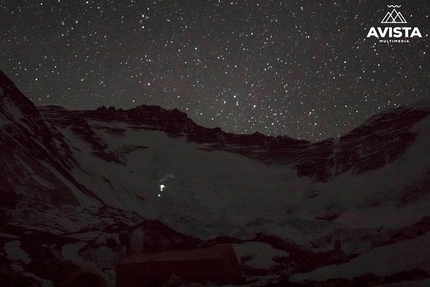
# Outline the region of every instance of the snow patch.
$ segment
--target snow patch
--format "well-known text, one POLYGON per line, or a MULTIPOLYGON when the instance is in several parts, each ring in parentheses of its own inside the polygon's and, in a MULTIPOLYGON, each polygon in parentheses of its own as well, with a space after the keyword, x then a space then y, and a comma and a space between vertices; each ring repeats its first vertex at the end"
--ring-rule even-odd
POLYGON ((11 260, 16 261, 22 262, 26 264, 29 264, 31 260, 28 254, 23 250, 20 248, 21 242, 19 241, 11 241, 9 242, 8 242, 4 245, 4 249, 6 253, 7 258, 11 260))
POLYGON ((64 260, 66 260, 70 261, 75 264, 82 267, 87 266, 94 267, 96 266, 94 262, 89 261, 85 260, 79 255, 79 251, 88 245, 86 242, 81 242, 77 243, 67 244, 62 247, 61 254, 64 260))
POLYGON ((244 264, 250 267, 261 269, 268 269, 275 266, 276 264, 273 260, 274 257, 285 257, 289 255, 287 252, 280 250, 275 249, 267 243, 253 242, 245 242, 247 243, 235 244, 234 243, 233 247, 236 253, 239 258, 251 258, 244 263, 244 264))
POLYGON ((33 174, 32 173, 31 178, 40 185, 47 189, 51 189, 49 190, 55 189, 55 186, 49 182, 43 179, 35 174, 33 174))
POLYGON ((3 103, 2 103, 5 113, 9 116, 16 122, 18 122, 23 126, 31 133, 32 133, 32 129, 31 129, 21 121, 27 118, 23 115, 21 111, 16 105, 15 103, 11 102, 11 100, 10 99, 6 97, 7 98, 3 98, 3 103))
POLYGON ((342 278, 351 279, 370 272, 378 276, 388 276, 400 271, 411 270, 417 268, 422 269, 428 273, 430 270, 430 251, 428 247, 430 244, 430 234, 426 234, 411 240, 407 240, 394 244, 376 248, 355 258, 349 262, 339 265, 332 265, 321 268, 305 274, 295 274, 290 277, 292 281, 300 282, 306 280, 325 281, 329 279, 342 278))
POLYGON ((427 280, 417 281, 404 281, 404 282, 388 284, 375 286, 376 287, 426 287, 430 286, 430 279, 425 279, 427 280))

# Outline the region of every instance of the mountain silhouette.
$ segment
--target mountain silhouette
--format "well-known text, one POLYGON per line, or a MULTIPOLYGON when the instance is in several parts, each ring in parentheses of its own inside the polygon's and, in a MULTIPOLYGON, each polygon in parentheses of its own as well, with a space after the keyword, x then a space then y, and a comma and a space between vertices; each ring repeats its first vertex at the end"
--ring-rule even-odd
POLYGON ((57 106, 37 107, 19 91, 10 79, 0 70, 0 239, 3 256, 0 261, 0 281, 3 286, 65 286, 95 282, 101 286, 115 286, 116 266, 129 254, 203 248, 230 243, 240 261, 242 279, 236 285, 284 286, 374 286, 400 282, 407 285, 412 281, 423 286, 429 282, 430 230, 430 101, 390 109, 372 117, 345 135, 315 143, 297 140, 287 136, 267 136, 259 133, 239 135, 197 125, 184 112, 145 105, 126 110, 102 107, 96 110, 71 111, 57 106))

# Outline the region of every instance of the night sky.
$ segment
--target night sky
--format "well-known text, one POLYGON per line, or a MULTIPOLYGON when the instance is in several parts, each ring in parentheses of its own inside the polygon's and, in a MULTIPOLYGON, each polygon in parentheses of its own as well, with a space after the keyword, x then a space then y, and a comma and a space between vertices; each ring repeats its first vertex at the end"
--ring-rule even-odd
POLYGON ((430 1, 299 1, 295 0, 281 1, 168 0, 146 1, 41 0, 21 1, 0 0, 0 67, 36 105, 60 105, 69 109, 94 109, 103 105, 126 109, 143 104, 158 105, 170 109, 177 108, 185 112, 198 124, 208 127, 220 127, 227 132, 244 133, 258 132, 271 135, 284 135, 313 141, 341 135, 355 127, 374 114, 395 106, 409 104, 429 97, 430 79, 429 51, 430 1), (379 23, 391 9, 386 4, 402 4, 398 10, 408 22, 402 26, 419 27, 423 37, 410 38, 409 43, 379 43, 377 38, 365 38, 371 26, 391 26, 379 23))

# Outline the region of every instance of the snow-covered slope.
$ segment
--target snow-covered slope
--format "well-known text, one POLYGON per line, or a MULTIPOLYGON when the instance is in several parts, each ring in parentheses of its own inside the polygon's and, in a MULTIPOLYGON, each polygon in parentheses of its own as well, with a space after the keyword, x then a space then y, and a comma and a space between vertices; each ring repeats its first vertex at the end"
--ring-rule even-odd
POLYGON ((65 203, 75 205, 79 204, 77 198, 82 197, 89 198, 94 203, 102 204, 90 191, 86 189, 71 175, 70 170, 77 166, 77 162, 71 156, 71 152, 68 145, 64 141, 64 137, 53 127, 46 125, 40 114, 31 101, 26 98, 0 70, 0 171, 4 176, 0 177, 0 184, 2 192, 12 205, 16 196, 41 200, 47 200, 61 204, 65 203))
POLYGON ((114 282, 114 267, 127 253, 202 246, 231 242, 241 260, 246 282, 259 286, 267 284, 273 286, 313 286, 317 283, 331 284, 338 279, 345 286, 353 286, 357 280, 380 285, 406 280, 422 280, 427 278, 430 271, 425 248, 412 254, 409 263, 396 262, 391 268, 378 269, 378 257, 391 253, 394 261, 426 240, 430 229, 429 213, 430 207, 430 104, 426 103, 391 110, 373 117, 354 130, 338 139, 330 139, 316 143, 295 140, 288 137, 268 137, 260 134, 238 135, 199 126, 178 110, 169 111, 153 106, 142 106, 126 111, 103 107, 95 111, 70 111, 60 107, 49 106, 37 108, 21 94, 4 74, 0 72, 0 172, 1 203, 0 240, 0 280, 28 286, 60 286, 62 279, 82 267, 100 274, 112 286, 114 282))

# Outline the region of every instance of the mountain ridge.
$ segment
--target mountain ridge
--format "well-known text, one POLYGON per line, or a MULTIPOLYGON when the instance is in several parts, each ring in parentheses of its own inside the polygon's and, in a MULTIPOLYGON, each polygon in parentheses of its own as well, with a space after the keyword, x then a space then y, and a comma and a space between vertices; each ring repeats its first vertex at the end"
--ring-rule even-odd
POLYGON ((430 262, 425 264, 418 258, 411 258, 407 268, 399 262, 392 262, 386 269, 376 268, 368 258, 377 258, 382 254, 411 251, 418 243, 427 241, 429 232, 430 184, 429 148, 430 144, 430 104, 423 102, 413 105, 392 109, 369 119, 360 126, 339 138, 312 143, 283 136, 274 137, 261 134, 239 135, 199 126, 180 110, 166 110, 156 106, 141 106, 127 110, 108 108, 85 111, 76 111, 57 106, 35 107, 0 71, 0 173, 0 194, 2 198, 0 206, 0 281, 23 286, 62 286, 61 280, 80 268, 89 268, 106 280, 109 286, 115 285, 115 265, 128 254, 172 249, 195 248, 227 243, 232 244, 240 260, 246 284, 260 286, 312 286, 317 284, 328 286, 334 282, 341 282, 346 286, 356 286, 357 282, 373 284, 386 282, 420 280, 430 278, 430 262), (347 276, 348 266, 360 266, 355 279, 347 276))
POLYGON ((430 114, 430 106, 423 101, 416 105, 396 108, 372 117, 367 120, 363 124, 337 139, 328 139, 314 143, 293 139, 287 136, 268 136, 258 133, 239 135, 222 131, 219 127, 215 128, 206 128, 198 125, 194 122, 184 113, 176 109, 166 110, 158 106, 151 106, 143 105, 127 110, 111 108, 100 108, 94 111, 68 111, 81 119, 105 121, 115 121, 138 125, 146 125, 144 129, 166 132, 171 137, 184 137, 190 142, 201 144, 208 144, 204 149, 208 151, 221 150, 233 152, 271 164, 293 164, 298 171, 299 175, 312 177, 317 180, 326 181, 338 175, 353 169, 352 162, 362 161, 362 166, 356 169, 358 173, 371 169, 375 159, 370 159, 368 153, 375 149, 384 150, 378 157, 378 167, 391 162, 403 154, 414 141, 416 135, 408 130, 416 123, 430 114), (356 145, 359 141, 363 148, 350 155, 351 145, 356 145), (384 130, 384 134, 377 135, 372 132, 377 129, 384 130))

